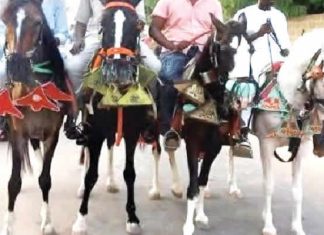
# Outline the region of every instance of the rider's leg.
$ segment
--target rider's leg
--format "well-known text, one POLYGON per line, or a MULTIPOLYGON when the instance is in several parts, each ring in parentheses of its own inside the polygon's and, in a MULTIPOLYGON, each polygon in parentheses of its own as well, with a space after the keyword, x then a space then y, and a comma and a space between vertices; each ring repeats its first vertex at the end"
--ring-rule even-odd
POLYGON ((171 123, 173 120, 175 107, 177 100, 178 93, 173 86, 173 82, 182 79, 184 68, 188 61, 188 57, 184 54, 180 52, 173 53, 166 53, 161 55, 162 67, 159 76, 163 84, 160 86, 159 95, 160 105, 159 103, 160 115, 160 128, 161 134, 165 136, 165 141, 164 139, 165 146, 169 151, 174 150, 179 146, 180 138, 176 131, 171 127, 171 123))
MULTIPOLYGON (((91 60, 94 54, 100 46, 100 42, 97 37, 86 37, 85 47, 83 51, 76 55, 73 55, 68 52, 63 57, 66 69, 70 80, 71 80, 74 91, 76 95, 77 104, 79 109, 83 109, 83 99, 81 89, 82 84, 83 80, 83 75, 86 71, 91 60)), ((66 123, 65 121, 64 125, 64 129, 65 133, 68 138, 73 139, 83 138, 83 133, 80 133, 80 128, 78 128, 76 124, 77 114, 70 111, 67 115, 66 123)))

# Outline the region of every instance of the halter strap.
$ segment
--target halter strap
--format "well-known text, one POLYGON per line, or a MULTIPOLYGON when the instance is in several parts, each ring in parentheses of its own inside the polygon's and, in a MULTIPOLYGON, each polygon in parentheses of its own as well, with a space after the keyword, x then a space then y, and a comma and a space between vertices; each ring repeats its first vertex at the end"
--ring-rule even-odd
POLYGON ((105 9, 117 7, 125 7, 130 9, 134 11, 136 11, 135 7, 129 3, 120 1, 113 1, 115 2, 110 2, 106 4, 105 9))

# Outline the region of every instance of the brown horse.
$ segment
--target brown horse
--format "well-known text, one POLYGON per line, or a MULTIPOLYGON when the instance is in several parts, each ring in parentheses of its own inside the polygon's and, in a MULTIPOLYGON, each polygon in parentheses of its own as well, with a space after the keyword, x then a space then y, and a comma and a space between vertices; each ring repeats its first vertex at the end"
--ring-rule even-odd
POLYGON ((7 97, 7 105, 11 105, 11 109, 15 111, 15 116, 8 117, 9 125, 9 143, 12 148, 12 171, 8 186, 9 200, 8 210, 3 229, 3 234, 7 235, 12 234, 14 206, 22 185, 21 172, 22 168, 26 167, 31 168, 28 151, 28 142, 31 141, 33 146, 38 146, 41 140, 43 144, 43 163, 41 172, 39 178, 39 185, 42 190, 43 202, 41 210, 41 228, 44 234, 51 233, 53 229, 50 217, 49 206, 49 193, 51 186, 51 179, 50 172, 52 160, 59 136, 59 132, 64 116, 64 105, 58 100, 70 100, 72 97, 63 92, 68 90, 65 81, 64 68, 63 61, 56 45, 55 39, 47 23, 41 7, 40 1, 34 0, 13 0, 7 2, 2 15, 2 19, 6 26, 6 39, 7 45, 5 49, 7 62, 7 81, 9 85, 6 92, 11 95, 7 97), (19 105, 19 109, 14 107, 19 105))
MULTIPOLYGON (((192 85, 187 86, 185 81, 180 84, 175 84, 175 87, 182 93, 177 105, 177 110, 172 125, 174 129, 179 129, 182 124, 182 136, 186 144, 187 159, 190 179, 187 194, 188 201, 186 222, 183 228, 183 235, 192 235, 194 231, 194 214, 196 211, 196 216, 195 221, 204 226, 208 226, 208 218, 204 212, 204 188, 206 187, 211 166, 214 160, 220 151, 223 145, 234 145, 233 136, 239 134, 239 107, 229 93, 225 93, 225 85, 227 77, 227 73, 234 68, 234 55, 237 51, 229 45, 235 36, 240 40, 241 36, 244 36, 246 28, 246 20, 243 14, 239 22, 233 21, 224 24, 211 15, 212 21, 217 31, 212 33, 201 54, 197 55, 194 69, 185 71, 185 76, 189 75, 191 80, 192 85), (196 106, 194 110, 186 112, 186 105, 196 106), (177 118, 177 113, 181 115, 185 112, 183 125, 181 122, 182 118, 177 118), (198 167, 199 158, 203 158, 201 166, 200 173, 198 167), (200 93, 201 95, 201 100, 197 101, 200 93)), ((173 179, 172 192, 177 196, 182 196, 182 191, 174 159, 174 152, 169 150, 170 160, 173 171, 173 179)), ((151 198, 160 198, 158 178, 158 165, 156 162, 154 171, 153 186, 150 192, 151 198)), ((169 89, 174 90, 173 84, 166 84, 160 89, 169 89)), ((155 161, 159 161, 159 155, 155 153, 155 161)))

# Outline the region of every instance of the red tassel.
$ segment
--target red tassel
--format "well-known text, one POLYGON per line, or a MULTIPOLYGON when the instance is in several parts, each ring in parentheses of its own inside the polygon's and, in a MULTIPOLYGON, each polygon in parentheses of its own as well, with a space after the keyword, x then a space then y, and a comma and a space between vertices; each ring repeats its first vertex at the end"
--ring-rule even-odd
POLYGON ((31 92, 25 96, 17 99, 14 101, 16 105, 21 106, 28 106, 35 112, 37 112, 44 108, 47 109, 58 112, 60 111, 60 108, 55 104, 48 99, 43 90, 41 86, 37 87, 31 92))
POLYGON ((73 99, 71 95, 66 93, 62 91, 52 82, 48 82, 44 84, 43 83, 42 87, 47 97, 53 100, 60 101, 72 101, 73 99))
POLYGON ((4 89, 0 91, 0 115, 3 116, 10 115, 21 119, 25 116, 19 111, 21 110, 18 109, 14 106, 10 96, 8 90, 4 89))

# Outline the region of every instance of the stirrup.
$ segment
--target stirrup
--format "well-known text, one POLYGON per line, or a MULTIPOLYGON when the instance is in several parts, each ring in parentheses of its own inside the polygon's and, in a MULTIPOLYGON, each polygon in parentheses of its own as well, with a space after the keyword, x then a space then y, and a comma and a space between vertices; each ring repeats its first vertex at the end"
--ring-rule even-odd
POLYGON ((77 125, 76 126, 74 122, 67 123, 67 121, 64 125, 64 132, 67 138, 73 140, 85 139, 84 138, 88 132, 88 128, 89 126, 84 123, 80 123, 77 125))
POLYGON ((165 133, 164 140, 163 144, 164 146, 165 151, 170 152, 177 150, 180 146, 181 140, 181 138, 178 132, 177 132, 173 129, 171 129, 165 133))
POLYGON ((235 144, 232 148, 232 152, 234 156, 244 158, 253 158, 253 153, 251 145, 251 143, 247 140, 248 141, 239 142, 235 144))

